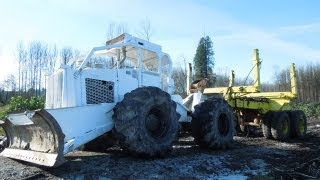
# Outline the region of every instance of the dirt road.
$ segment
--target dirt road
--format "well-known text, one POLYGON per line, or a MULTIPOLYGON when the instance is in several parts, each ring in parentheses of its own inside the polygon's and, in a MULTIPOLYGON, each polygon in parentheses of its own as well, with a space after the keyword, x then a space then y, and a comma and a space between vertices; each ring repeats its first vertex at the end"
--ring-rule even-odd
POLYGON ((275 179, 286 178, 320 178, 320 120, 311 119, 308 124, 308 130, 307 137, 302 140, 295 140, 291 142, 279 142, 271 140, 267 140, 262 137, 234 137, 235 143, 231 149, 217 151, 201 149, 193 143, 193 137, 186 135, 181 137, 175 145, 171 154, 162 159, 144 159, 134 158, 126 154, 118 147, 110 148, 102 153, 79 151, 69 154, 67 157, 68 162, 57 168, 47 168, 31 166, 27 164, 2 157, 0 157, 0 179, 110 179, 159 179, 170 178, 175 179, 179 178, 196 179, 231 179, 263 178, 274 177, 275 179))

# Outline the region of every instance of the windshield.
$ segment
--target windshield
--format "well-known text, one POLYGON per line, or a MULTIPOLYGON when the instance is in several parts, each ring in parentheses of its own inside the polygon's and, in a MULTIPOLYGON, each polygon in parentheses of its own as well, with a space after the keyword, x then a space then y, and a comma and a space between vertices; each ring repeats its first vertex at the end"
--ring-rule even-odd
MULTIPOLYGON (((109 69, 114 68, 139 68, 139 63, 138 48, 131 46, 120 46, 122 47, 117 47, 106 50, 98 50, 94 52, 87 63, 85 67, 88 68, 105 68, 109 69)), ((158 54, 154 52, 146 49, 141 49, 141 58, 142 66, 141 66, 143 70, 155 72, 159 72, 159 59, 158 54)), ((74 65, 75 64, 77 68, 83 63, 84 58, 71 63, 74 65)))

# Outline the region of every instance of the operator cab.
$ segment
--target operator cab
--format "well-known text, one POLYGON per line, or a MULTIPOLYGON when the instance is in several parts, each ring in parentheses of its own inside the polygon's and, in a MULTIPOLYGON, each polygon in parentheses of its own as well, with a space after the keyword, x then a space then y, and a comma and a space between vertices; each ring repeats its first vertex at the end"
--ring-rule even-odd
POLYGON ((172 92, 173 88, 172 86, 173 82, 171 78, 172 61, 168 55, 162 52, 162 48, 158 45, 130 35, 125 33, 113 39, 106 42, 106 46, 93 48, 87 57, 83 60, 79 60, 71 62, 69 64, 80 71, 83 69, 117 69, 120 74, 124 71, 128 74, 133 74, 138 81, 139 87, 152 85, 158 87, 167 92, 172 92))

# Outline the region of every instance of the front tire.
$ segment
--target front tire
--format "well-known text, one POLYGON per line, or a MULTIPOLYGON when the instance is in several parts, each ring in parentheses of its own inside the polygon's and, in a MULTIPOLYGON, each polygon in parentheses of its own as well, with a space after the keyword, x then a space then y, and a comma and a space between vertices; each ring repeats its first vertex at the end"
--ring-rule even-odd
POLYGON ((167 152, 171 150, 173 142, 177 136, 179 115, 176 111, 176 104, 171 98, 169 94, 156 87, 141 87, 143 88, 138 88, 129 93, 125 94, 123 101, 117 103, 114 109, 113 120, 114 118, 114 127, 113 131, 116 137, 119 141, 120 146, 125 150, 135 155, 140 155, 149 157, 158 156, 163 156, 167 152))
POLYGON ((192 132, 195 142, 201 147, 216 149, 223 149, 231 145, 235 131, 234 125, 235 117, 231 109, 226 101, 222 99, 213 98, 205 101, 195 106, 195 110, 193 114, 193 118, 191 122, 192 132))

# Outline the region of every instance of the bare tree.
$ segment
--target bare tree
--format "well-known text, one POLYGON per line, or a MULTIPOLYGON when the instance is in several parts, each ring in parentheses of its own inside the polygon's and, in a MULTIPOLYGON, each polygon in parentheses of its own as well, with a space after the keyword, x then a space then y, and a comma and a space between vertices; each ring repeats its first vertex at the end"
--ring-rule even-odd
POLYGON ((61 49, 60 54, 61 61, 63 64, 67 64, 69 61, 70 60, 72 59, 74 55, 72 47, 63 47, 65 48, 61 49))
POLYGON ((108 24, 106 35, 107 39, 108 40, 112 39, 124 33, 128 33, 129 32, 128 29, 127 25, 123 23, 116 23, 112 22, 108 24))
POLYGON ((128 28, 126 24, 122 23, 120 24, 119 24, 116 26, 117 30, 116 28, 117 32, 116 30, 116 36, 117 36, 124 33, 128 32, 128 28))
MULTIPOLYGON (((297 93, 298 101, 303 102, 319 102, 320 100, 320 96, 318 92, 320 92, 320 65, 318 64, 307 64, 309 65, 298 67, 297 68, 297 76, 296 74, 297 81, 297 93)), ((280 71, 278 70, 275 71, 275 75, 273 84, 263 84, 263 90, 272 91, 290 91, 291 85, 290 72, 288 68, 280 71)))
POLYGON ((150 41, 150 39, 153 34, 153 32, 151 24, 150 19, 146 17, 140 24, 140 28, 141 28, 140 32, 138 33, 140 37, 148 41, 150 41))
POLYGON ((320 96, 319 94, 320 90, 320 64, 309 64, 305 66, 297 68, 297 79, 298 97, 299 101, 310 102, 320 102, 320 96))
POLYGON ((75 49, 73 52, 74 56, 73 58, 75 59, 79 59, 80 58, 82 54, 81 54, 80 50, 75 49))
POLYGON ((18 87, 19 93, 25 97, 32 96, 30 95, 40 96, 44 86, 45 80, 44 73, 49 73, 53 72, 56 56, 57 58, 57 50, 55 44, 52 48, 46 43, 38 41, 31 41, 26 47, 23 42, 18 42, 17 47, 17 58, 19 63, 19 67, 18 87))
POLYGON ((38 41, 34 41, 30 43, 29 42, 28 53, 28 62, 29 80, 29 86, 30 86, 28 90, 30 94, 35 94, 36 86, 35 88, 36 82, 36 74, 38 63, 39 62, 37 62, 40 57, 40 42, 38 41))
POLYGON ((213 84, 217 87, 227 87, 229 84, 229 78, 230 72, 231 70, 226 67, 224 68, 218 68, 216 69, 215 78, 215 84, 213 84))
POLYGON ((45 72, 49 74, 53 73, 53 72, 56 62, 58 54, 58 51, 56 45, 54 45, 48 49, 48 55, 45 66, 45 72))
POLYGON ((50 54, 48 44, 44 43, 42 43, 42 47, 41 50, 42 54, 41 55, 38 70, 39 68, 38 79, 38 94, 39 92, 38 96, 41 96, 41 92, 43 87, 43 84, 45 77, 42 75, 46 72, 43 72, 47 69, 46 68, 49 58, 50 54))
POLYGON ((183 56, 181 56, 183 63, 183 65, 179 64, 179 66, 174 68, 172 72, 172 78, 174 81, 174 85, 175 87, 174 92, 175 94, 179 94, 183 97, 186 97, 187 93, 187 71, 186 58, 183 56))
POLYGON ((5 103, 5 91, 2 84, 0 84, 0 106, 4 105, 5 103))
POLYGON ((6 91, 10 91, 15 92, 16 88, 16 79, 14 75, 13 74, 9 74, 5 80, 4 83, 3 82, 6 91))
POLYGON ((2 94, 3 94, 3 100, 4 102, 8 102, 9 101, 11 97, 16 95, 16 87, 17 89, 16 79, 14 75, 13 74, 9 74, 5 80, 4 79, 3 85, 2 85, 4 89, 2 90, 4 90, 2 94))
POLYGON ((18 90, 19 92, 23 90, 22 89, 23 76, 24 78, 22 68, 26 62, 27 54, 26 50, 25 49, 24 43, 21 41, 19 42, 18 43, 17 47, 18 55, 18 72, 19 70, 18 74, 19 78, 18 76, 18 90))
POLYGON ((43 42, 38 41, 34 41, 30 43, 29 48, 29 61, 30 59, 29 69, 31 73, 30 76, 30 83, 31 85, 30 90, 30 94, 34 94, 36 96, 40 96, 43 85, 43 72, 47 63, 48 56, 49 54, 48 49, 49 49, 47 44, 43 42))
POLYGON ((110 23, 108 24, 106 36, 107 36, 107 40, 109 40, 113 38, 114 38, 115 31, 114 33, 115 27, 115 23, 111 22, 113 23, 110 23))
POLYGON ((82 55, 80 50, 76 49, 74 49, 71 47, 65 47, 60 50, 60 57, 61 63, 66 64, 71 60, 74 59, 79 59, 81 56, 82 55))

